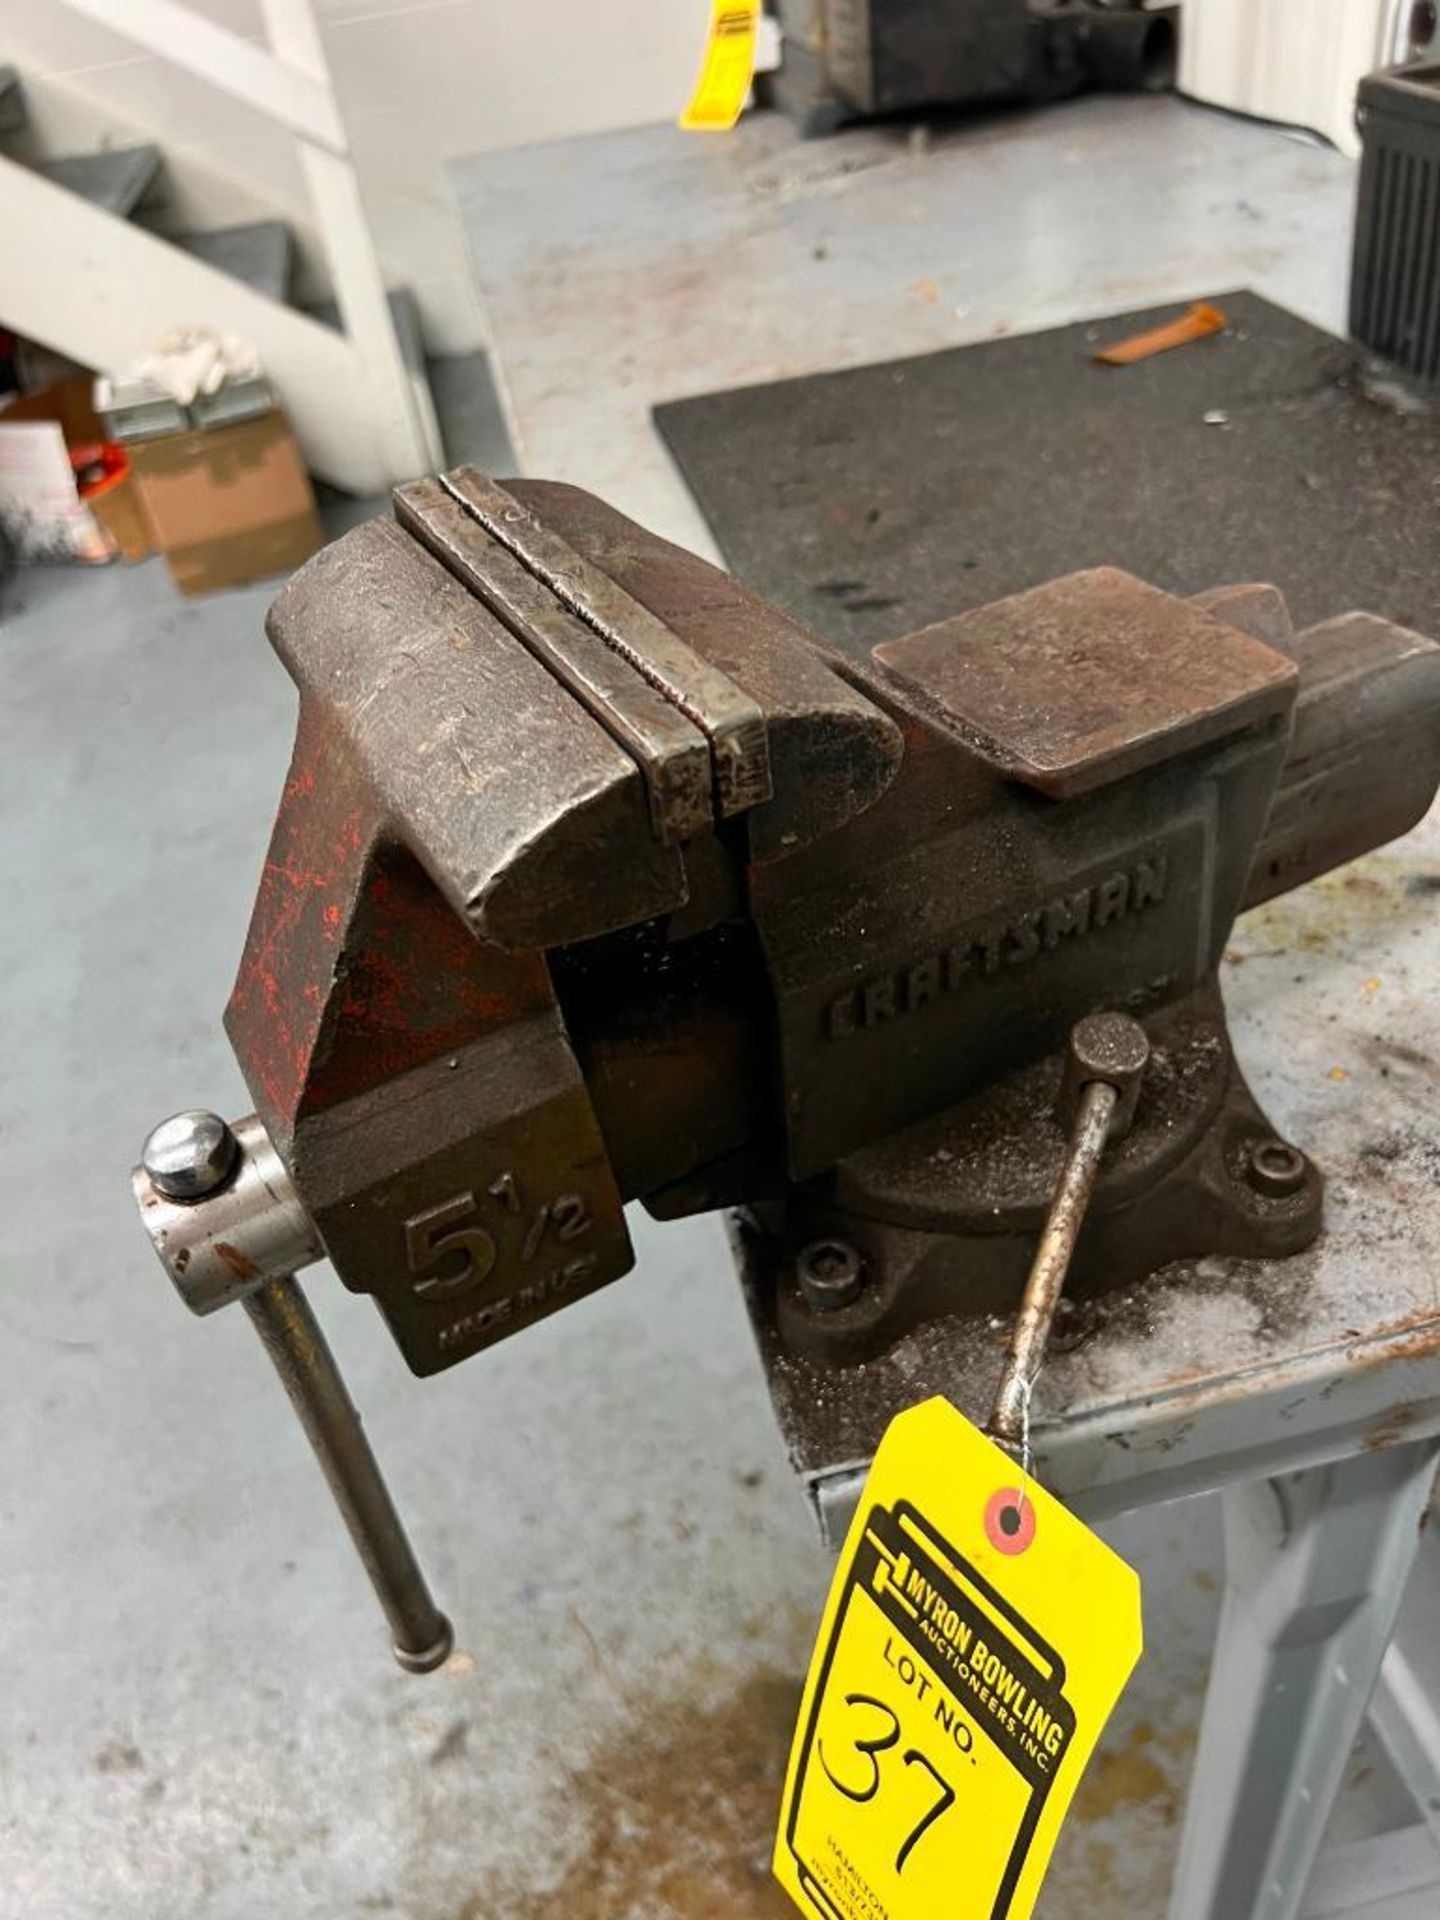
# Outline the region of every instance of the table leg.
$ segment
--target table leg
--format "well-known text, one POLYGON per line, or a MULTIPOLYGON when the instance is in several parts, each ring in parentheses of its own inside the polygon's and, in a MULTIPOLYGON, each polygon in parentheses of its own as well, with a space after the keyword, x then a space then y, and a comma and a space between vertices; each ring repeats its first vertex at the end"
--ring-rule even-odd
POLYGON ((1369 1708, 1370 1720, 1434 1837, 1440 1844, 1440 1536, 1440 1513, 1432 1513, 1369 1708))
POLYGON ((1224 1490, 1226 1588, 1168 1920, 1293 1920, 1399 1609, 1440 1457, 1440 1443, 1432 1439, 1365 1453, 1329 1466, 1233 1486, 1224 1490))

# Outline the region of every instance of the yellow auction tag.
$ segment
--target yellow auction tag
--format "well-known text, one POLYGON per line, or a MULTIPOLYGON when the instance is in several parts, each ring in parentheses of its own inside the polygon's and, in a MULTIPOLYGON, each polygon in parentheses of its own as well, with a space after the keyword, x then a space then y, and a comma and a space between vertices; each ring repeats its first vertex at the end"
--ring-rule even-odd
POLYGON ((753 75, 761 0, 712 0, 709 32, 702 68, 688 103, 678 119, 680 127, 687 130, 724 131, 734 127, 744 107, 753 75))
POLYGON ((947 1402, 936 1397, 895 1418, 878 1450, 829 1595, 808 1677, 787 1777, 773 1868, 804 1914, 830 1920, 1028 1920, 1079 1776, 1142 1650, 1140 1594, 1137 1575, 1064 1507, 1030 1480, 1021 1489, 1015 1463, 947 1402))

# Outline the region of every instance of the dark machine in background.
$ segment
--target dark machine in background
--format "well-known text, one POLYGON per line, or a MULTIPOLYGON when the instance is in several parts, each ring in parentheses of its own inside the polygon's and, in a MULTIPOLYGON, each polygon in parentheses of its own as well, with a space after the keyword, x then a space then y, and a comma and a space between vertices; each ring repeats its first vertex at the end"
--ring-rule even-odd
POLYGON ((1179 5, 1148 7, 1140 0, 772 0, 783 36, 782 64, 768 82, 770 98, 811 134, 825 133, 846 120, 917 109, 1057 99, 1091 88, 1162 91, 1175 83, 1179 5))
POLYGON ((1357 203, 1350 294, 1349 325, 1352 336, 1403 378, 1432 393, 1440 379, 1440 120, 1440 61, 1432 58, 1366 76, 1358 90, 1356 112, 1364 147, 1357 203))

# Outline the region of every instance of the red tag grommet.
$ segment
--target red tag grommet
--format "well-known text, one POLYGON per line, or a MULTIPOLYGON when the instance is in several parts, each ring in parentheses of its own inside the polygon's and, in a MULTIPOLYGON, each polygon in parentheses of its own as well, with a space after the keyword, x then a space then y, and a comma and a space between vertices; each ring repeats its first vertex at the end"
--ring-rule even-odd
POLYGON ((991 1545, 1006 1556, 1016 1556, 1026 1551, 1034 1540, 1036 1528, 1036 1514, 1033 1500, 1025 1498, 1021 1488, 1001 1488, 994 1493, 987 1503, 984 1516, 985 1534, 991 1545))

